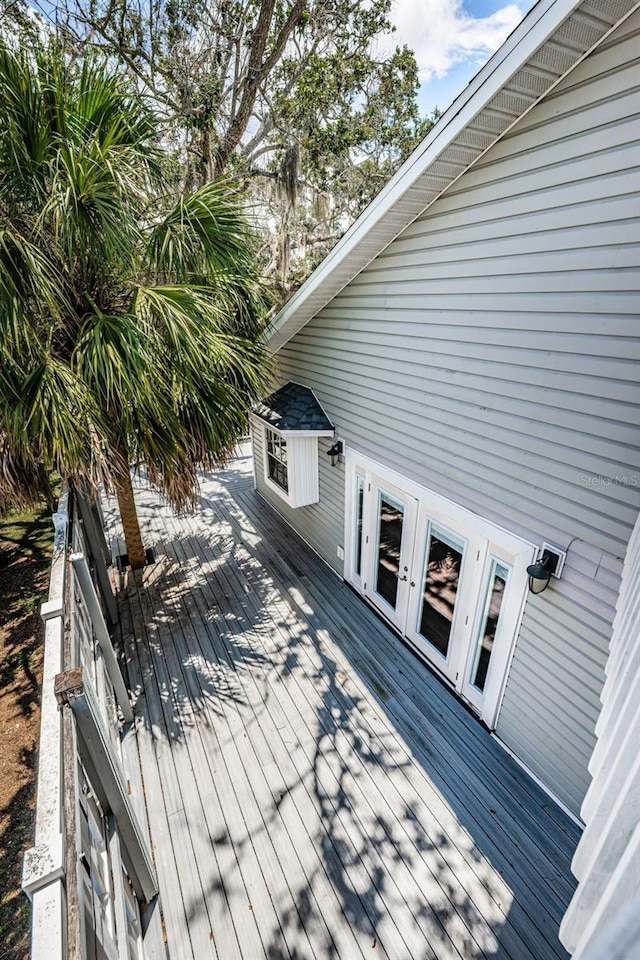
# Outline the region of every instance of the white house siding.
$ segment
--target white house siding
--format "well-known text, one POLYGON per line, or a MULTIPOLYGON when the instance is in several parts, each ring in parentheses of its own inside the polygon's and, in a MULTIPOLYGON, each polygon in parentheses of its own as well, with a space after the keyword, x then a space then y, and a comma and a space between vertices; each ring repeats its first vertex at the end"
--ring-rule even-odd
MULTIPOLYGON (((638 62, 640 13, 636 13, 419 219, 402 234, 279 352, 280 376, 311 386, 345 442, 535 544, 547 540, 569 550, 562 581, 528 602, 498 721, 497 735, 576 813, 585 793, 620 564, 640 502, 638 354, 638 196, 638 62)), ((339 470, 321 463, 321 503, 304 511, 280 511, 331 564, 343 536, 343 493, 336 488, 339 470)))
POLYGON ((589 767, 593 778, 583 805, 583 816, 586 826, 572 865, 579 885, 561 926, 561 939, 575 959, 636 956, 640 931, 637 902, 640 895, 640 871, 637 866, 640 853, 640 705, 640 523, 639 519, 629 545, 606 670, 607 678, 602 695, 602 712, 597 725, 598 743, 589 767))

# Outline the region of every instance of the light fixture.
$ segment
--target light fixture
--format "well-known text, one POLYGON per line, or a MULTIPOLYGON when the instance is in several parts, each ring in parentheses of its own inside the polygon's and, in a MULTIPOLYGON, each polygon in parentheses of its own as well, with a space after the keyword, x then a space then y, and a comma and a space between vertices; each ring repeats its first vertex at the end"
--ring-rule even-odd
POLYGON ((338 440, 327 450, 327 454, 331 459, 331 465, 334 466, 338 463, 339 458, 343 451, 343 446, 342 441, 338 440))
POLYGON ((566 554, 562 551, 550 547, 544 543, 539 557, 535 563, 527 567, 527 573, 529 577, 529 589, 532 594, 538 594, 543 592, 547 588, 552 574, 559 578, 566 554))

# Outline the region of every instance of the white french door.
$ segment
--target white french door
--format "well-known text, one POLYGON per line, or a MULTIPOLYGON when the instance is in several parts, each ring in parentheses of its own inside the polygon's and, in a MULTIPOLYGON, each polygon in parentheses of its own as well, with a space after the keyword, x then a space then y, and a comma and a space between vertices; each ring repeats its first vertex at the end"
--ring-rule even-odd
POLYGON ((483 559, 479 592, 477 596, 475 614, 465 651, 457 687, 465 698, 481 715, 484 721, 492 728, 495 723, 512 651, 526 598, 528 579, 526 569, 536 552, 529 545, 524 549, 510 549, 503 544, 488 539, 483 559))
POLYGON ((367 496, 365 502, 368 508, 364 517, 363 592, 395 627, 403 632, 405 624, 410 582, 409 576, 412 559, 417 501, 392 485, 373 478, 367 484, 367 496))
POLYGON ((406 632, 407 636, 432 665, 452 683, 457 686, 464 659, 470 622, 474 615, 473 600, 478 591, 483 543, 481 538, 463 530, 447 517, 436 518, 427 505, 421 504, 416 532, 406 632))
POLYGON ((526 567, 534 555, 534 547, 436 494, 418 486, 366 458, 347 453, 347 478, 346 577, 492 727, 495 722, 526 593, 526 567))

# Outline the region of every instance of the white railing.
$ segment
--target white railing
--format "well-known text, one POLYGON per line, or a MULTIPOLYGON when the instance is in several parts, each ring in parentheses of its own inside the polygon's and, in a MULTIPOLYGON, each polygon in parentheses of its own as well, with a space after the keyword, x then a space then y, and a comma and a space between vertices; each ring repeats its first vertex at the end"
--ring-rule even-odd
POLYGON ((86 498, 63 491, 54 520, 56 530, 49 597, 40 610, 45 624, 45 647, 34 847, 25 853, 22 886, 32 904, 32 960, 65 960, 69 955, 86 957, 88 943, 100 943, 104 956, 122 959, 141 955, 140 903, 149 902, 157 892, 155 875, 145 837, 129 799, 121 748, 121 729, 134 716, 107 626, 117 619, 117 606, 107 570, 108 554, 97 511, 86 498))
MULTIPOLYGON (((35 834, 35 845, 25 854, 22 885, 32 904, 32 957, 65 957, 67 945, 67 912, 64 881, 66 832, 65 828, 63 770, 63 719, 54 694, 55 678, 64 668, 64 620, 67 565, 66 529, 61 537, 57 533, 52 562, 48 600, 42 605, 41 612, 45 627, 43 672, 35 834)), ((60 498, 57 511, 65 526, 68 522, 69 492, 66 488, 60 498)))

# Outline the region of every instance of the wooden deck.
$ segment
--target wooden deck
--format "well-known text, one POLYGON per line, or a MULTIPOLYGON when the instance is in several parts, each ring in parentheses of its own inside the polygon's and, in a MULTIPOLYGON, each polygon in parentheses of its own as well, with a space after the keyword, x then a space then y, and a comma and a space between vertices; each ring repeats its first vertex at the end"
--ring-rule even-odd
POLYGON ((248 456, 235 461, 227 472, 203 478, 201 507, 193 516, 176 517, 142 486, 137 493, 146 541, 156 549, 157 563, 127 581, 122 601, 123 633, 129 682, 135 697, 139 754, 170 960, 281 960, 445 958, 535 960, 566 956, 556 934, 573 889, 570 862, 579 830, 357 596, 254 493, 248 456))

